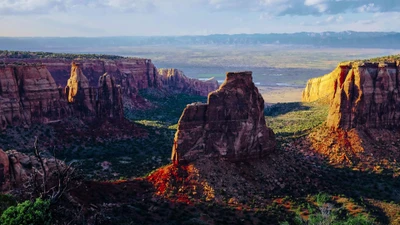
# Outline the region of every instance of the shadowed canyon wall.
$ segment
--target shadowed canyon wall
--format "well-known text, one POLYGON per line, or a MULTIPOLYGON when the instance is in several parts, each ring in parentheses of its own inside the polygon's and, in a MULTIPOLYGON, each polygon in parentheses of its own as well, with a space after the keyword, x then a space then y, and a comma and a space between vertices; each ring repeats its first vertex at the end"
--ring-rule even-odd
POLYGON ((52 58, 48 59, 31 59, 9 58, 0 59, 7 63, 20 62, 45 65, 53 77, 57 85, 65 85, 70 76, 71 63, 75 62, 79 64, 82 71, 85 75, 88 81, 89 86, 97 87, 99 77, 106 73, 113 77, 116 84, 121 86, 121 91, 124 97, 134 100, 139 90, 151 88, 173 90, 178 93, 194 94, 203 96, 207 96, 209 92, 216 90, 218 87, 217 81, 213 80, 204 82, 199 80, 186 77, 181 71, 174 69, 164 69, 158 70, 154 65, 150 59, 133 58, 111 59, 80 59, 78 58, 73 60, 52 58))
POLYGON ((0 123, 2 130, 7 127, 16 125, 29 126, 34 123, 48 123, 62 119, 71 116, 76 116, 79 118, 111 118, 123 119, 123 109, 120 88, 114 82, 112 78, 107 75, 101 76, 96 87, 90 87, 88 82, 78 64, 73 63, 71 70, 71 77, 68 82, 65 92, 63 88, 57 86, 53 78, 50 73, 44 65, 27 64, 21 65, 11 64, 0 66, 0 123))

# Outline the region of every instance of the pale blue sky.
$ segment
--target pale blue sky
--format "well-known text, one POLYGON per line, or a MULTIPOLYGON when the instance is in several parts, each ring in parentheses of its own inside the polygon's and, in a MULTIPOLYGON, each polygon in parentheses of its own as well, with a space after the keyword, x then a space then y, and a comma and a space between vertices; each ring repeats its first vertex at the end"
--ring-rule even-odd
POLYGON ((400 31, 400 0, 0 0, 0 36, 140 36, 163 35, 203 35, 219 33, 229 34, 244 33, 288 33, 305 31, 309 32, 338 31, 352 30, 357 31, 400 31))

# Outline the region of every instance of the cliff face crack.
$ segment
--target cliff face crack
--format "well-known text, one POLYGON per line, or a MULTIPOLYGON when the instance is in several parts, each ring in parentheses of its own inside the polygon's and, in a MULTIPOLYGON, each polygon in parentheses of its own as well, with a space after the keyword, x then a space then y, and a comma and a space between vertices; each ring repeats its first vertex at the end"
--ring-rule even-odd
POLYGON ((209 95, 207 104, 191 104, 186 107, 180 119, 175 137, 172 155, 172 160, 177 163, 193 161, 199 158, 208 157, 217 157, 227 159, 233 161, 237 161, 264 156, 274 149, 276 144, 274 134, 271 129, 267 128, 263 112, 264 106, 264 102, 253 82, 251 72, 240 72, 236 73, 228 73, 225 81, 217 91, 213 92, 209 95), (204 151, 199 151, 199 147, 204 147, 204 151))

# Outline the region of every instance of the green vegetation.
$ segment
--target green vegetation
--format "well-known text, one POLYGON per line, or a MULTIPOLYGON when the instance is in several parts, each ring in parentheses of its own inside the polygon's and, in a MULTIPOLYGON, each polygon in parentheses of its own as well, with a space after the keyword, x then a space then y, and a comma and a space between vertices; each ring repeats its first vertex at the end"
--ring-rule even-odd
POLYGON ((0 221, 0 225, 50 225, 52 217, 50 211, 50 201, 38 198, 33 202, 28 200, 24 202, 20 203, 16 206, 12 206, 5 210, 1 216, 0 221))
POLYGON ((397 55, 392 55, 380 57, 377 57, 369 59, 359 60, 354 60, 357 62, 378 62, 376 63, 385 62, 393 62, 400 61, 400 54, 395 54, 397 55))
POLYGON ((268 126, 273 129, 275 133, 279 137, 290 137, 294 138, 298 137, 303 136, 308 133, 312 129, 324 123, 327 117, 328 110, 328 106, 317 102, 312 103, 279 103, 271 106, 265 109, 266 121, 268 126))
POLYGON ((356 213, 352 213, 345 207, 349 202, 338 201, 339 197, 334 200, 334 197, 329 195, 325 193, 319 193, 316 195, 308 198, 309 203, 306 203, 307 207, 305 209, 303 204, 295 210, 296 214, 291 223, 287 222, 288 221, 279 224, 283 225, 287 225, 291 224, 300 225, 371 225, 375 224, 375 220, 366 214, 362 207, 363 206, 353 205, 353 209, 358 209, 362 210, 356 213))
POLYGON ((193 96, 185 94, 175 94, 166 96, 162 94, 144 90, 140 91, 140 95, 149 101, 156 106, 147 110, 125 110, 125 116, 129 119, 135 122, 148 125, 152 124, 155 126, 166 128, 177 123, 186 105, 195 102, 206 102, 207 98, 200 96, 193 96))
POLYGON ((4 194, 0 194, 0 216, 4 211, 5 210, 11 206, 15 206, 17 203, 15 199, 12 195, 4 194))

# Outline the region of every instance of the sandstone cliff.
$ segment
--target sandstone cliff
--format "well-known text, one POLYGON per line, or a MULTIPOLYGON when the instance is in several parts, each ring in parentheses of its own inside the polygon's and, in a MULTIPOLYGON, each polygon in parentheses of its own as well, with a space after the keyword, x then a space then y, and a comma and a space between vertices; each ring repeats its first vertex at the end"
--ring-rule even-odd
POLYGON ((349 62, 342 63, 331 73, 322 77, 311 79, 308 83, 303 93, 303 101, 313 101, 325 98, 329 102, 330 106, 327 122, 328 126, 335 129, 340 128, 345 130, 358 127, 377 128, 385 128, 398 127, 400 124, 400 98, 398 97, 400 84, 399 66, 400 62, 349 62))
POLYGON ((212 92, 208 97, 208 104, 194 103, 186 107, 180 119, 174 141, 172 153, 172 160, 176 163, 183 161, 192 161, 198 158, 213 157, 219 157, 228 159, 234 161, 261 157, 267 154, 275 148, 275 138, 272 130, 266 127, 263 111, 264 111, 264 102, 253 82, 251 72, 241 72, 237 73, 227 73, 226 80, 217 91, 212 92))
POLYGON ((99 77, 106 73, 110 75, 115 79, 115 83, 121 86, 122 93, 127 97, 135 97, 138 91, 139 90, 149 88, 159 88, 161 84, 157 71, 153 63, 149 59, 131 58, 125 58, 112 60, 110 59, 80 59, 78 58, 73 60, 69 59, 59 59, 55 58, 43 59, 20 59, 7 58, 3 59, 6 63, 15 62, 22 62, 40 64, 45 65, 54 78, 55 82, 59 85, 65 85, 70 76, 71 64, 74 62, 79 64, 80 68, 87 78, 89 86, 93 87, 97 86, 99 77))
POLYGON ((395 63, 352 63, 340 66, 347 67, 348 73, 343 73, 335 80, 334 87, 334 94, 331 100, 327 123, 328 127, 336 128, 349 129, 357 127, 380 128, 385 128, 398 127, 400 124, 400 106, 399 89, 400 85, 399 62, 395 63))
POLYGON ((93 117, 96 113, 94 107, 96 99, 95 98, 96 93, 96 88, 89 87, 89 83, 87 78, 83 73, 80 67, 80 64, 73 62, 72 65, 70 78, 67 83, 65 90, 66 95, 69 103, 73 103, 76 112, 82 116, 86 116, 93 117))
POLYGON ((69 79, 65 94, 62 88, 57 86, 53 78, 45 65, 25 64, 20 65, 14 64, 9 64, 0 66, 0 130, 4 129, 8 126, 29 126, 33 123, 47 123, 65 118, 73 115, 82 118, 123 118, 123 114, 122 97, 120 88, 109 75, 105 75, 99 78, 98 83, 95 87, 89 87, 89 83, 77 64, 73 63, 71 70, 71 78, 69 79))
POLYGON ((330 99, 332 99, 335 90, 334 86, 336 81, 338 77, 343 76, 348 73, 349 67, 345 65, 339 65, 334 71, 321 77, 313 78, 308 81, 305 89, 302 94, 302 102, 312 102, 318 100, 320 100, 324 102, 329 103, 330 99))
POLYGON ((190 94, 193 95, 208 96, 209 93, 218 89, 218 81, 213 78, 205 81, 197 80, 199 79, 188 78, 182 71, 175 69, 158 69, 158 74, 160 75, 161 81, 165 89, 168 89, 174 92, 190 94))
POLYGON ((120 86, 115 84, 114 78, 110 75, 106 73, 99 77, 97 87, 90 87, 88 80, 84 74, 79 63, 72 62, 71 75, 66 87, 65 91, 68 101, 74 107, 74 113, 80 117, 105 118, 112 118, 123 119, 123 110, 121 90, 120 86))
POLYGON ((71 114, 71 109, 65 104, 62 89, 57 87, 55 82, 48 70, 42 65, 2 65, 0 68, 0 120, 1 129, 4 129, 8 125, 23 125, 28 126, 35 122, 44 123, 62 118, 67 115, 71 114))
POLYGON ((43 58, 39 59, 31 58, 27 59, 19 58, 6 58, 0 59, 6 63, 20 62, 45 65, 53 77, 57 85, 64 86, 67 82, 70 76, 71 63, 75 62, 79 64, 82 71, 85 75, 91 87, 96 87, 99 77, 106 73, 110 75, 114 78, 116 84, 121 86, 121 91, 123 96, 134 101, 139 90, 150 88, 163 88, 169 91, 173 90, 174 92, 200 95, 207 96, 209 92, 216 90, 218 87, 217 81, 213 80, 203 82, 199 80, 186 77, 181 71, 173 69, 163 69, 157 70, 150 59, 116 57, 115 59, 81 59, 43 58))

